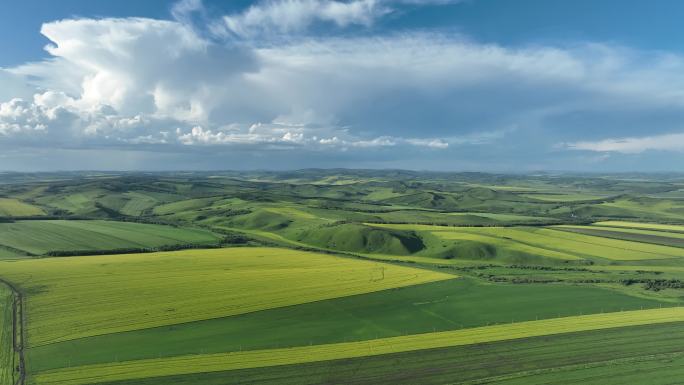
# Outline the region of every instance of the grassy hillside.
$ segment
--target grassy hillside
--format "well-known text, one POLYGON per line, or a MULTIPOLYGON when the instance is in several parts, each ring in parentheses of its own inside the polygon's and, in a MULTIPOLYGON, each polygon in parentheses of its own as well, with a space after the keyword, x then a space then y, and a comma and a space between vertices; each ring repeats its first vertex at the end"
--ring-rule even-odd
POLYGON ((367 226, 360 224, 338 224, 330 226, 322 226, 306 230, 298 234, 297 241, 323 248, 364 253, 372 253, 404 255, 419 252, 425 247, 421 238, 411 231, 401 230, 392 230, 367 226))
POLYGON ((0 217, 15 217, 36 216, 40 216, 45 214, 43 210, 37 206, 26 203, 21 201, 17 199, 5 198, 0 198, 0 217))
MULTIPOLYGON (((534 256, 563 260, 578 260, 583 258, 627 261, 638 260, 654 260, 684 257, 684 249, 661 244, 640 242, 557 230, 553 228, 521 227, 453 227, 406 225, 376 225, 384 228, 401 229, 413 229, 430 234, 446 242, 441 245, 449 251, 447 257, 465 259, 503 259, 507 256, 511 258, 517 254, 523 263, 527 255, 528 262, 534 262, 534 256)), ((435 244, 433 250, 438 250, 435 244)))

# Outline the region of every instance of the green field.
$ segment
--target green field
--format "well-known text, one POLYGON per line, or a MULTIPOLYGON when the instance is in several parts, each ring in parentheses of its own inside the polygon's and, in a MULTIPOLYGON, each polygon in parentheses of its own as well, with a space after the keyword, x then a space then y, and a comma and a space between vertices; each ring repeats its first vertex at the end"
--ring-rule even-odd
POLYGON ((600 384, 671 385, 684 375, 681 357, 684 340, 684 323, 671 323, 562 334, 522 339, 356 358, 260 368, 116 381, 103 383, 109 385, 189 385, 199 383, 209 385, 243 385, 256 383, 266 385, 317 385, 347 383, 362 385, 412 385, 417 382, 428 385, 490 383, 505 383, 509 381, 520 381, 524 384, 583 384, 600 382, 600 384))
POLYGON ((90 221, 32 220, 9 223, 0 223, 0 245, 37 255, 58 251, 81 251, 156 248, 162 246, 183 245, 187 244, 196 245, 216 244, 220 241, 219 237, 206 230, 178 228, 166 226, 125 222, 104 221, 94 220, 90 221))
POLYGON ((44 211, 38 207, 21 201, 17 199, 4 198, 0 198, 0 217, 15 217, 34 216, 38 216, 45 215, 44 211))
POLYGON ((214 354, 199 354, 167 358, 161 358, 65 368, 39 373, 34 378, 37 384, 59 383, 71 385, 163 376, 178 375, 226 370, 232 370, 372 356, 419 350, 459 346, 556 334, 654 324, 664 324, 674 322, 684 322, 684 308, 666 308, 662 309, 632 311, 568 317, 546 320, 532 321, 459 330, 387 338, 356 342, 214 354))
POLYGON ((404 267, 283 249, 257 248, 235 248, 105 256, 72 257, 4 262, 0 268, 2 277, 30 293, 26 310, 32 316, 28 328, 32 347, 84 337, 214 318, 392 288, 454 278, 452 275, 404 267))
POLYGON ((629 296, 612 290, 572 285, 489 285, 469 279, 455 279, 407 287, 266 310, 242 315, 84 338, 36 347, 29 352, 33 370, 40 371, 73 365, 80 365, 151 358, 161 356, 168 357, 198 353, 213 353, 335 343, 358 340, 365 340, 497 324, 576 315, 660 307, 662 302, 629 296))

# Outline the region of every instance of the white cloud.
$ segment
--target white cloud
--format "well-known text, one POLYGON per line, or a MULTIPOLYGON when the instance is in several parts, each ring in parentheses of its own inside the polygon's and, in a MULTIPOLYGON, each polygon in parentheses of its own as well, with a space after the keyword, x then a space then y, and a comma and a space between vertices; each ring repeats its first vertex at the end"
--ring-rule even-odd
POLYGON ((337 148, 341 149, 391 147, 405 145, 438 149, 444 149, 448 147, 448 143, 440 139, 406 139, 398 137, 384 136, 368 139, 363 139, 350 135, 347 131, 332 128, 324 129, 313 129, 303 125, 293 126, 278 124, 266 124, 258 123, 252 125, 247 129, 233 125, 220 130, 205 129, 201 126, 196 126, 185 132, 179 128, 175 131, 178 142, 185 145, 269 145, 275 148, 296 146, 305 147, 309 150, 317 150, 329 148, 337 148), (325 137, 319 137, 321 131, 326 132, 325 137))
POLYGON ((406 141, 411 144, 418 146, 423 146, 438 149, 444 149, 448 148, 449 144, 445 141, 441 139, 407 139, 406 141))
POLYGON ((36 91, 35 87, 31 87, 24 78, 8 71, 4 69, 0 68, 0 102, 7 101, 14 98, 29 99, 36 91))
MULTIPOLYGON (((255 151, 292 147, 302 151, 332 150, 365 152, 371 155, 409 146, 452 153, 451 149, 506 141, 510 149, 548 139, 542 145, 551 146, 558 138, 541 138, 546 118, 579 111, 608 111, 615 114, 643 109, 645 115, 665 109, 680 111, 684 103, 684 59, 676 55, 644 53, 595 44, 566 47, 540 46, 514 48, 471 42, 459 37, 426 33, 411 33, 366 37, 293 37, 278 46, 266 40, 211 41, 182 22, 130 18, 65 20, 46 24, 41 31, 51 40, 50 59, 0 71, 0 83, 4 75, 14 79, 33 79, 25 91, 13 86, 19 97, 4 97, 0 117, 0 140, 35 137, 38 146, 156 146, 179 150, 193 145, 215 148, 244 146, 255 151)), ((320 11, 334 2, 317 1, 313 11, 290 20, 343 22, 342 14, 354 15, 351 4, 376 4, 361 13, 372 16, 391 2, 344 2, 343 10, 320 11)), ((571 143, 568 148, 617 148, 609 151, 633 151, 643 138, 571 143)), ((176 10, 179 21, 185 13, 198 11, 197 1, 186 1, 176 10)), ((261 8, 285 3, 299 7, 306 2, 262 3, 261 8)), ((347 23, 363 23, 364 17, 352 16, 347 23)), ((271 13, 267 23, 283 21, 271 13)), ((582 127, 573 137, 582 137, 582 127)))
POLYGON ((66 20, 44 24, 40 31, 54 43, 45 48, 54 58, 40 63, 33 63, 10 70, 16 74, 38 77, 38 85, 78 95, 78 102, 83 109, 96 105, 109 105, 123 114, 138 114, 143 113, 186 120, 203 121, 206 117, 213 100, 235 81, 235 76, 249 70, 254 65, 250 52, 241 48, 220 46, 209 42, 199 36, 190 28, 178 22, 147 19, 130 18, 94 20, 90 19, 66 20))
POLYGON ((224 34, 230 33, 243 37, 249 37, 262 34, 281 33, 290 33, 304 30, 317 21, 329 22, 341 27, 354 24, 361 25, 369 25, 377 18, 387 13, 389 9, 383 6, 379 0, 352 0, 347 2, 332 0, 282 0, 278 1, 267 1, 252 6, 240 14, 224 16, 222 22, 213 26, 213 31, 224 34))
POLYGON ((192 21, 191 14, 198 12, 203 13, 205 12, 202 0, 180 0, 173 5, 171 9, 171 13, 174 18, 180 22, 186 24, 190 24, 192 21))
POLYGON ((34 102, 26 101, 17 97, 5 103, 0 103, 0 136, 24 136, 34 134, 43 134, 48 132, 48 128, 55 124, 61 126, 68 124, 74 120, 75 116, 62 105, 57 103, 49 99, 55 95, 53 94, 44 97, 37 95, 34 102))
POLYGON ((661 135, 642 137, 633 137, 610 139, 606 139, 598 141, 583 141, 565 144, 566 148, 574 150, 582 150, 600 152, 614 152, 628 154, 636 154, 651 150, 670 151, 684 151, 684 133, 674 133, 661 135))

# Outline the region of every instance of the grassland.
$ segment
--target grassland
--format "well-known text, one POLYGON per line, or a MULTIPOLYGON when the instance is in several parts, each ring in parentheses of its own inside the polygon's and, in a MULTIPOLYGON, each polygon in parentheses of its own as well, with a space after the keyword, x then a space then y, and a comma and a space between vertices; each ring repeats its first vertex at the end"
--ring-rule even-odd
POLYGON ((237 352, 217 354, 205 354, 122 362, 67 368, 44 372, 33 376, 37 384, 61 383, 71 385, 196 373, 284 365, 397 353, 410 351, 458 346, 574 332, 616 328, 652 324, 660 324, 684 321, 684 308, 657 309, 588 315, 545 320, 532 321, 451 331, 388 338, 366 341, 288 348, 237 352))
POLYGON ((45 212, 40 208, 34 205, 29 204, 21 201, 17 199, 9 198, 0 198, 0 217, 19 217, 38 216, 45 215, 45 212))
POLYGON ((0 223, 0 245, 35 255, 41 255, 50 252, 81 251, 155 248, 163 246, 182 245, 201 245, 216 244, 220 241, 220 237, 208 231, 199 229, 176 228, 169 226, 123 222, 93 220, 89 221, 36 220, 7 223, 0 223))
POLYGON ((294 172, 130 173, 1 174, 0 195, 14 208, 18 202, 33 205, 52 220, 16 220, 0 214, 0 276, 16 284, 26 296, 28 341, 26 356, 29 383, 175 384, 357 384, 530 383, 670 384, 682 377, 682 310, 657 308, 684 304, 684 177, 675 175, 495 175, 476 173, 429 173, 394 170, 303 170, 294 172), (146 251, 217 243, 247 246, 238 248, 122 255, 123 249, 146 251), (70 253, 101 254, 114 249, 117 255, 51 258, 70 253), (290 249, 262 248, 275 245, 290 249))
POLYGON ((1 276, 30 293, 26 308, 31 317, 28 327, 32 347, 83 337, 220 317, 362 293, 453 278, 454 275, 292 250, 263 248, 235 248, 106 256, 72 257, 4 262, 0 268, 1 276))

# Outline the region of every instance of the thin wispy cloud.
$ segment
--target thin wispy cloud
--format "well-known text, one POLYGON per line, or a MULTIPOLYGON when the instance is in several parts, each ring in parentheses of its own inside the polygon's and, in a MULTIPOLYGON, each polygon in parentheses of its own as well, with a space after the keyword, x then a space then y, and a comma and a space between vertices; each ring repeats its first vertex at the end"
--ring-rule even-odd
POLYGON ((316 22, 325 22, 344 27, 356 24, 367 26, 371 24, 377 19, 390 12, 390 8, 386 7, 381 0, 354 0, 347 2, 331 0, 283 0, 279 1, 266 1, 250 7, 240 14, 224 16, 221 21, 213 25, 213 31, 222 34, 232 34, 243 37, 251 37, 257 35, 279 33, 289 33, 303 31, 316 22))
POLYGON ((566 143, 566 147, 573 150, 581 150, 599 152, 613 152, 627 154, 635 154, 642 153, 646 151, 676 151, 680 152, 684 151, 684 133, 674 133, 652 136, 607 139, 596 141, 583 141, 571 143, 566 143))

